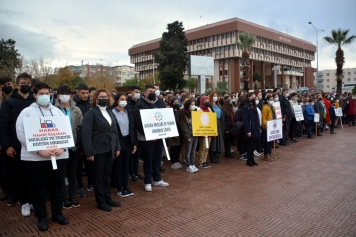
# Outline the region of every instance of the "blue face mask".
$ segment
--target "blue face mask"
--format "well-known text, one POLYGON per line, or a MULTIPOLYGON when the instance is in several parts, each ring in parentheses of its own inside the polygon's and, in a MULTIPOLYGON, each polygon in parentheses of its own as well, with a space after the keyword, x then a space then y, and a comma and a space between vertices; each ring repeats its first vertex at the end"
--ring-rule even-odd
POLYGON ((50 100, 50 96, 48 95, 38 95, 37 98, 37 103, 42 106, 47 106, 49 104, 50 100))

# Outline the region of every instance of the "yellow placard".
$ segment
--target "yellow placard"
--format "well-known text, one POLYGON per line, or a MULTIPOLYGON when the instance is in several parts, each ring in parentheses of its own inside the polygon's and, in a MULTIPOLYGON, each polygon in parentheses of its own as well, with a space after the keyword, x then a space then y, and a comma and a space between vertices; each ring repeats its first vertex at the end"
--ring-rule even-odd
POLYGON ((192 111, 192 126, 193 136, 218 136, 217 123, 217 117, 216 113, 210 112, 206 112, 192 111))

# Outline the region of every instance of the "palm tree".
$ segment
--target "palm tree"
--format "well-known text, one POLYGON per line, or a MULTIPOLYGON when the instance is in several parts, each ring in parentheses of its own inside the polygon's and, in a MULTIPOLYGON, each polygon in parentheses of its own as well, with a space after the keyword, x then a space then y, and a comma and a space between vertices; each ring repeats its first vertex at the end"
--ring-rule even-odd
POLYGON ((336 53, 335 61, 337 66, 336 74, 337 80, 337 94, 341 95, 342 91, 341 86, 342 86, 343 72, 343 64, 345 63, 344 58, 344 53, 342 49, 341 50, 341 46, 350 44, 356 39, 356 35, 348 36, 348 34, 350 30, 349 29, 345 30, 343 30, 340 28, 336 29, 338 30, 332 30, 331 33, 331 37, 329 36, 324 37, 325 40, 330 44, 334 44, 338 46, 336 53))
POLYGON ((249 90, 249 86, 250 72, 249 74, 250 69, 249 56, 250 58, 249 52, 252 46, 256 40, 256 36, 246 32, 247 33, 240 33, 239 35, 239 39, 240 40, 236 41, 236 44, 242 47, 243 51, 241 59, 241 69, 243 73, 244 90, 248 91, 249 90))

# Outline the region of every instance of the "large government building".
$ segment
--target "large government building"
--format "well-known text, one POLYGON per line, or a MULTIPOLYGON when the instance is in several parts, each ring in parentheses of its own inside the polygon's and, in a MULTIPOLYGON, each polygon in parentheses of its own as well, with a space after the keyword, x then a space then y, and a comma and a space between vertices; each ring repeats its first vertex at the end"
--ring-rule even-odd
MULTIPOLYGON (((250 90, 256 86, 263 89, 278 87, 282 88, 314 87, 314 74, 315 70, 311 67, 311 63, 314 59, 316 50, 316 46, 311 43, 277 31, 237 18, 231 19, 211 24, 185 31, 188 42, 188 55, 192 55, 209 56, 214 58, 214 76, 207 77, 206 84, 206 88, 211 88, 216 86, 216 82, 220 81, 228 83, 229 91, 238 91, 243 88, 243 85, 240 72, 240 60, 242 53, 242 48, 235 44, 240 33, 247 32, 254 34, 257 39, 250 51, 250 63, 251 69, 250 90), (254 82, 253 77, 254 72, 262 75, 262 80, 254 82)), ((153 73, 153 69, 158 67, 154 61, 153 56, 153 52, 157 51, 159 47, 160 38, 132 46, 129 50, 131 64, 135 64, 135 71, 139 72, 141 80, 153 73)), ((187 66, 186 78, 194 75, 189 75, 188 67, 187 66)))

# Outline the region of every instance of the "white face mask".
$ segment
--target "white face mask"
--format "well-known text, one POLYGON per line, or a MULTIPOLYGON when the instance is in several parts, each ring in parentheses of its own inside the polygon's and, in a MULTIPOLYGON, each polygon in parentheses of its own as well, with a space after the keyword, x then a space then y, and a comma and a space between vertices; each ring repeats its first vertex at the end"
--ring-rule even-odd
POLYGON ((66 103, 70 100, 70 96, 68 95, 60 95, 59 98, 62 103, 66 103))
POLYGON ((261 100, 262 98, 262 96, 258 96, 258 99, 261 100))
POLYGON ((123 108, 127 105, 127 101, 120 101, 119 104, 119 106, 123 108))
POLYGON ((195 94, 194 95, 193 93, 192 98, 195 98, 195 94))
POLYGON ((340 100, 336 100, 337 104, 339 101, 340 100))
POLYGON ((42 106, 47 106, 49 104, 50 100, 50 96, 48 95, 38 95, 37 98, 37 103, 42 106))
POLYGON ((213 100, 215 103, 218 99, 218 97, 214 96, 213 99, 213 100))
POLYGON ((160 90, 156 90, 155 93, 158 98, 160 94, 160 90))
POLYGON ((289 95, 289 93, 286 93, 286 97, 290 96, 289 95))
POLYGON ((259 100, 256 99, 255 102, 256 106, 257 105, 259 104, 259 100))
POLYGON ((134 96, 133 96, 135 100, 141 99, 140 98, 140 93, 134 93, 134 96))
POLYGON ((303 106, 303 103, 298 104, 302 106, 303 106))
POLYGON ((275 98, 274 101, 277 102, 279 101, 279 98, 275 98))
POLYGON ((162 98, 163 101, 165 101, 165 98, 162 98))
POLYGON ((190 107, 191 112, 192 111, 196 109, 196 107, 197 106, 193 105, 191 106, 190 107))
POLYGON ((274 103, 274 101, 268 101, 270 105, 273 105, 274 103))

